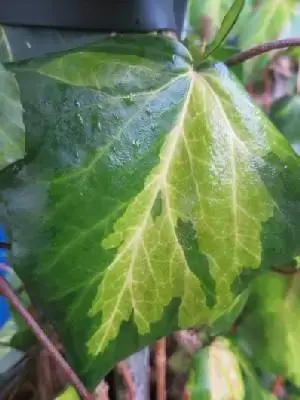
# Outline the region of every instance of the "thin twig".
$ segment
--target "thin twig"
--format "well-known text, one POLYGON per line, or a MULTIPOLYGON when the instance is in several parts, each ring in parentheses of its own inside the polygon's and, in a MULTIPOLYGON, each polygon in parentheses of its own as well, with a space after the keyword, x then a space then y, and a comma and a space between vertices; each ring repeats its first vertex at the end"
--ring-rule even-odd
POLYGON ((296 268, 292 267, 285 267, 281 268, 277 267, 272 267, 271 270, 276 273, 284 275, 293 275, 300 274, 300 270, 296 268))
POLYGON ((166 339, 165 337, 156 342, 155 347, 155 354, 156 374, 156 399, 159 400, 166 400, 166 339))
POLYGON ((284 384, 285 378, 281 376, 278 376, 275 381, 273 386, 272 393, 275 396, 279 396, 284 384))
POLYGON ((274 50, 300 46, 300 38, 292 38, 288 39, 283 39, 274 41, 266 42, 260 45, 255 46, 247 50, 241 52, 233 56, 226 61, 225 64, 230 67, 244 62, 250 59, 270 51, 274 50))
POLYGON ((94 400, 109 400, 108 392, 109 388, 105 380, 103 379, 98 386, 95 391, 96 397, 96 399, 94 400))
POLYGON ((29 328, 30 328, 37 338, 40 343, 49 351, 50 356, 54 359, 64 372, 68 379, 74 386, 81 397, 85 400, 92 400, 93 398, 91 394, 87 390, 76 374, 69 365, 64 358, 55 347, 28 311, 24 307, 22 303, 18 297, 11 288, 7 281, 0 276, 0 293, 5 296, 20 315, 29 328))
POLYGON ((210 17, 208 16, 202 16, 200 20, 200 38, 201 42, 200 49, 200 53, 203 55, 205 52, 207 43, 212 35, 212 21, 210 17))
POLYGON ((188 390, 185 386, 183 393, 183 395, 182 400, 190 400, 190 395, 188 390))
POLYGON ((130 373, 129 369, 125 363, 123 362, 119 362, 117 365, 117 369, 120 375, 122 376, 123 380, 124 383, 127 390, 127 400, 135 400, 135 389, 131 373, 130 373))
POLYGON ((263 108, 266 113, 268 113, 270 110, 272 98, 272 86, 270 76, 270 72, 268 68, 263 71, 264 94, 263 92, 263 108))

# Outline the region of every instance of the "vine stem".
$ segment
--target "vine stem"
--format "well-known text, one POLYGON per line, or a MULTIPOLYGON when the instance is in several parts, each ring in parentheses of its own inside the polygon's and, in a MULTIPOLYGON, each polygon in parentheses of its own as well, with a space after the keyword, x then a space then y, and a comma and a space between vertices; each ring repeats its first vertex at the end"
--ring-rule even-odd
POLYGON ((285 380, 286 379, 282 376, 278 376, 275 381, 274 384, 272 391, 272 394, 275 396, 279 396, 285 380))
POLYGON ((164 337, 155 343, 155 354, 156 374, 156 399, 159 400, 166 400, 166 338, 164 337))
POLYGON ((120 361, 117 365, 117 369, 120 375, 122 376, 124 384, 127 390, 127 400, 135 400, 135 389, 133 381, 132 376, 125 362, 120 361))
POLYGON ((0 293, 6 297, 25 322, 35 335, 38 340, 43 346, 44 348, 48 350, 49 354, 53 359, 60 367, 79 394, 83 400, 93 400, 93 396, 85 387, 81 381, 73 370, 64 358, 59 352, 31 315, 26 309, 23 305, 18 296, 13 291, 8 283, 4 278, 0 277, 0 293))
POLYGON ((300 38, 291 38, 289 39, 284 39, 273 41, 266 42, 260 45, 255 46, 247 50, 241 52, 229 58, 225 63, 229 67, 242 63, 250 59, 270 51, 274 50, 300 46, 300 38))

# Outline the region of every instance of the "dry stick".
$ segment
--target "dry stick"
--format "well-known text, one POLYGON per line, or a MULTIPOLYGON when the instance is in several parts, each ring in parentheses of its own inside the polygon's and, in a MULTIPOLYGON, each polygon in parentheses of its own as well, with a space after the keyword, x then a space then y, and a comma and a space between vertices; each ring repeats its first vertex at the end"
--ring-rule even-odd
POLYGON ((54 359, 64 372, 68 378, 71 383, 72 383, 83 400, 92 400, 93 398, 92 394, 89 393, 83 384, 64 358, 58 351, 43 331, 38 324, 30 314, 24 307, 18 297, 11 288, 7 281, 0 276, 0 293, 8 299, 27 325, 32 331, 35 335, 40 343, 49 351, 50 356, 54 359))
POLYGON ((270 76, 269 77, 270 72, 268 68, 263 71, 263 74, 264 90, 263 97, 263 108, 266 113, 268 113, 270 110, 271 103, 272 97, 272 88, 270 76))
POLYGON ((203 55, 205 52, 207 43, 209 40, 212 34, 212 22, 211 18, 207 16, 203 16, 200 20, 200 40, 201 38, 200 53, 203 55))
POLYGON ((120 375, 122 376, 124 384, 127 390, 127 394, 128 394, 127 400, 135 400, 135 389, 131 373, 130 373, 129 369, 125 363, 123 362, 119 362, 117 365, 117 369, 120 375))
POLYGON ((278 376, 275 381, 274 384, 273 388, 272 393, 274 396, 279 396, 285 380, 285 378, 281 376, 278 376))
POLYGON ((225 64, 230 67, 244 62, 250 59, 270 51, 277 49, 281 49, 300 46, 300 38, 292 38, 288 39, 285 39, 267 42, 260 45, 255 46, 247 50, 241 52, 233 56, 226 61, 225 64))
POLYGON ((187 389, 188 388, 184 388, 184 390, 182 400, 190 400, 190 395, 187 389))
POLYGON ((300 274, 300 270, 294 267, 285 267, 281 268, 277 267, 272 267, 271 270, 276 273, 284 275, 298 275, 300 274))
POLYGON ((166 338, 164 337, 155 343, 155 353, 156 375, 156 399, 159 400, 166 400, 166 338))
POLYGON ((109 390, 108 386, 104 379, 100 382, 100 383, 96 389, 96 399, 94 400, 109 400, 108 394, 108 390, 109 390))

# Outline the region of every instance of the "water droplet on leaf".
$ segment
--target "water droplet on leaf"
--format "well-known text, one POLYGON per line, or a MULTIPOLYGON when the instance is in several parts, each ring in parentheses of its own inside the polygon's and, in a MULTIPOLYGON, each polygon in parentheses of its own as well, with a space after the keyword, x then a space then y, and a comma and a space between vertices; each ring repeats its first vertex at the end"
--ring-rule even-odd
POLYGON ((133 101, 133 97, 130 93, 130 95, 124 98, 124 101, 126 105, 130 105, 132 104, 134 100, 133 101))
POLYGON ((77 116, 79 120, 79 121, 82 125, 84 121, 82 115, 78 113, 77 116))

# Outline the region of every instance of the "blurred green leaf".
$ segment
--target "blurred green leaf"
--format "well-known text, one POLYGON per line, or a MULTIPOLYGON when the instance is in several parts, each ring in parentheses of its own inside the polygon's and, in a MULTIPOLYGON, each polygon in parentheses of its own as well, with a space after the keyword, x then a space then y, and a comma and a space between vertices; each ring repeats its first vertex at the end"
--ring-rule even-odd
MULTIPOLYGON (((257 6, 242 28, 239 34, 239 46, 243 49, 247 49, 255 45, 264 43, 264 42, 278 38, 284 26, 292 17, 295 7, 295 0, 264 0, 257 6)), ((250 60, 245 63, 245 72, 247 81, 253 78, 268 62, 270 54, 268 54, 250 60)))
POLYGON ((242 375, 238 359, 232 351, 230 341, 224 338, 218 337, 208 346, 198 351, 193 359, 193 365, 188 384, 188 388, 191 400, 239 400, 244 399, 245 391, 242 375))
POLYGON ((300 110, 300 95, 297 95, 291 96, 286 96, 273 103, 270 113, 270 117, 273 122, 278 129, 286 138, 292 146, 297 154, 300 155, 300 126, 299 122, 300 110))
POLYGON ((189 4, 189 22, 194 30, 199 31, 201 26, 201 21, 202 17, 210 17, 211 23, 214 28, 218 28, 223 20, 224 16, 229 9, 232 4, 232 0, 190 0, 188 4, 189 4))
POLYGON ((36 343, 36 339, 32 332, 28 329, 23 329, 21 330, 16 332, 12 337, 10 341, 10 346, 15 349, 25 352, 36 343))
MULTIPOLYGON (((226 62, 225 61, 234 55, 240 52, 238 48, 222 45, 216 49, 212 55, 215 60, 222 61, 226 62)), ((230 68, 230 69, 236 76, 242 83, 243 81, 243 66, 242 64, 238 64, 230 68)))
POLYGON ((300 307, 300 277, 298 274, 290 275, 284 275, 273 272, 269 272, 260 277, 256 280, 251 293, 247 307, 247 311, 237 329, 237 338, 240 345, 255 365, 261 369, 271 372, 277 375, 285 376, 300 387, 300 343, 299 338, 300 324, 300 320, 298 316, 300 307))
POLYGON ((56 400, 80 400, 80 398, 76 391, 73 387, 68 387, 62 394, 57 397, 56 396, 56 400))
POLYGON ((22 60, 41 56, 48 53, 64 51, 84 45, 98 39, 103 36, 103 33, 87 32, 79 30, 79 31, 59 29, 40 27, 26 27, 16 26, 0 25, 0 62, 8 62, 16 60, 22 60))
POLYGON ((244 0, 235 0, 223 19, 221 26, 213 40, 207 47, 205 52, 203 56, 203 59, 207 58, 209 55, 213 55, 213 53, 223 42, 236 22, 243 8, 244 4, 244 0))
POLYGON ((16 323, 12 317, 0 330, 0 375, 7 373, 14 364, 19 361, 23 354, 23 353, 15 349, 10 343, 12 338, 16 333, 18 328, 16 323))
POLYGON ((183 373, 188 373, 190 369, 191 365, 191 358, 190 356, 185 349, 180 348, 174 352, 168 360, 168 365, 169 367, 173 372, 182 374, 183 373))
POLYGON ((207 331, 210 336, 215 336, 225 332, 229 330, 239 316, 243 310, 247 302, 249 294, 249 290, 247 290, 240 295, 236 297, 235 301, 232 305, 227 312, 214 322, 211 327, 208 328, 207 331))
MULTIPOLYGON (((199 65, 201 69, 202 60, 201 49, 201 41, 198 35, 193 34, 189 36, 187 46, 192 56, 194 64, 198 69, 199 65)), ((235 47, 223 45, 220 45, 213 53, 210 57, 209 55, 208 60, 213 62, 220 61, 225 61, 232 56, 238 53, 240 50, 235 47)), ((243 65, 239 64, 230 68, 230 69, 242 83, 243 80, 243 65)))
POLYGON ((13 73, 6 70, 0 63, 0 86, 1 90, 0 95, 0 170, 6 167, 10 164, 24 157, 25 151, 25 129, 23 121, 23 111, 21 103, 18 84, 13 73))
POLYGON ((0 330, 0 359, 4 357, 7 353, 9 353, 11 349, 10 346, 10 341, 13 336, 16 332, 16 325, 13 319, 10 319, 0 330))
POLYGON ((241 369, 243 374, 243 378, 245 390, 245 395, 244 400, 275 400, 275 397, 264 388, 259 380, 254 368, 252 364, 242 352, 238 347, 235 340, 231 339, 231 349, 237 358, 241 369))
POLYGON ((13 55, 10 46, 9 41, 6 34, 4 26, 1 26, 0 24, 0 60, 1 62, 6 61, 12 61, 13 59, 13 55))

